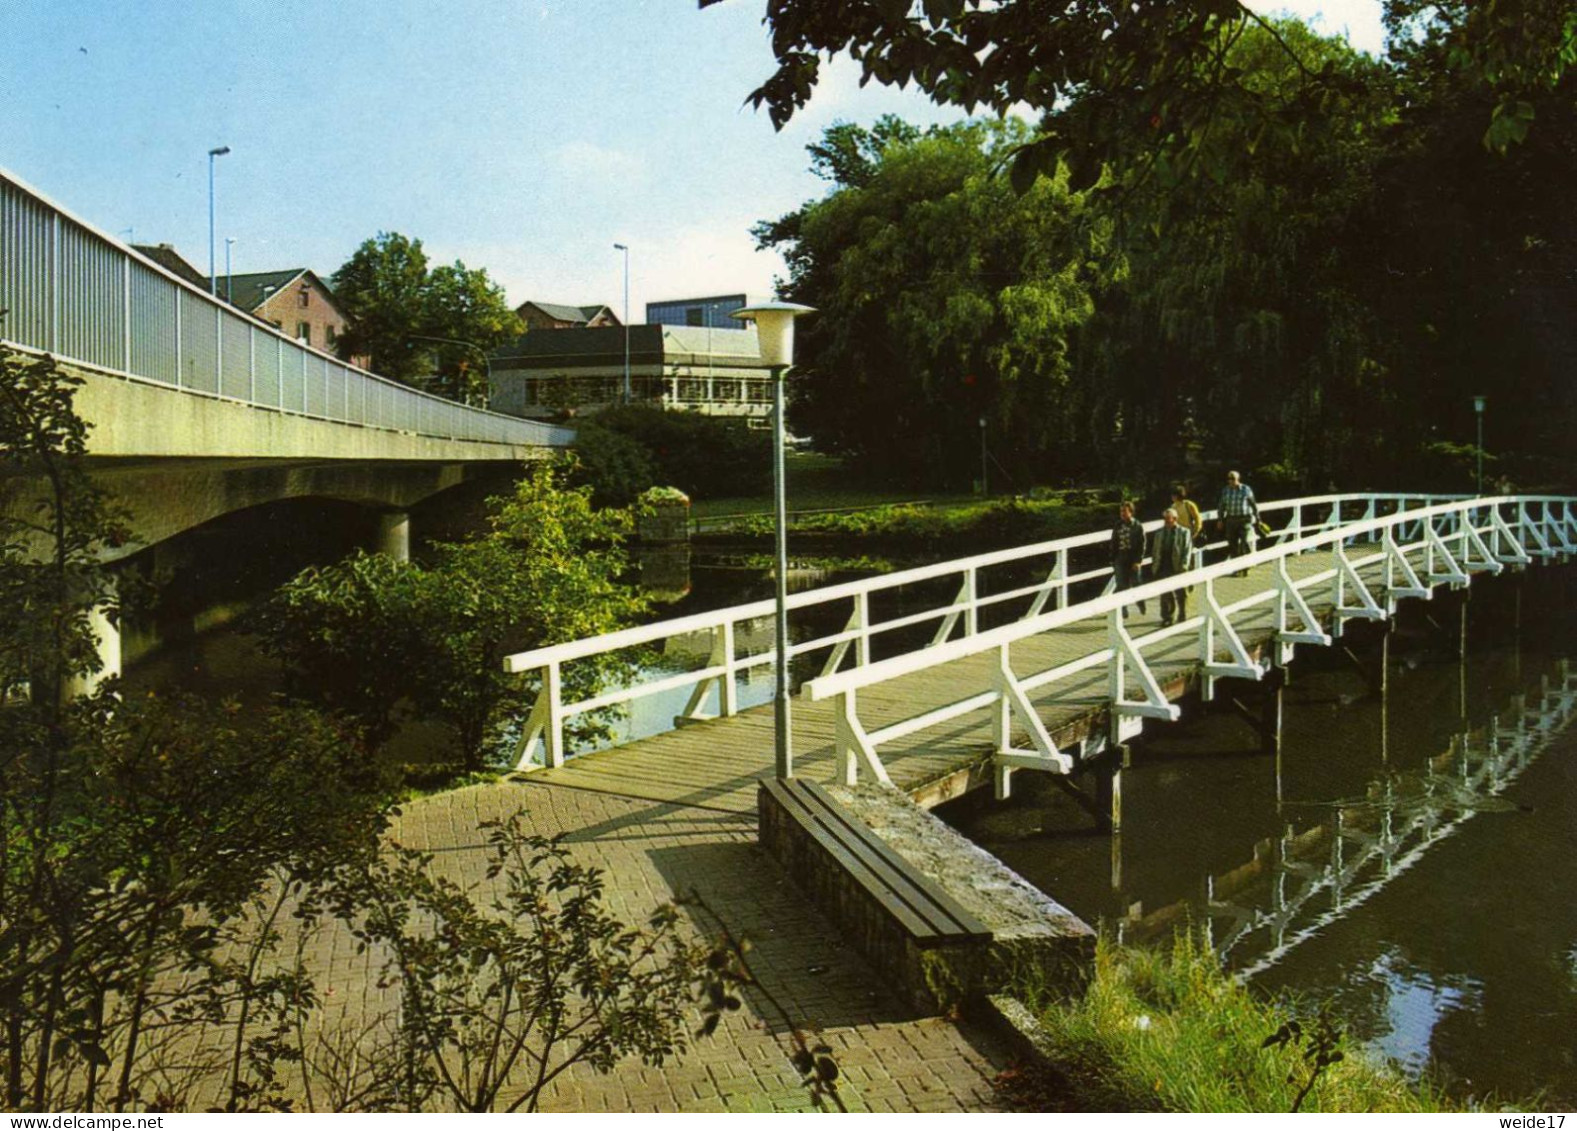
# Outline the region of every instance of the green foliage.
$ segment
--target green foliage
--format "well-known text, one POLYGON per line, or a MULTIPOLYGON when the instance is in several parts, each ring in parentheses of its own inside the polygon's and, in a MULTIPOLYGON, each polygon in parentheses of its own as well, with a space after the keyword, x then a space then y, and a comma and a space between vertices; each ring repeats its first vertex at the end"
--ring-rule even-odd
POLYGON ((430 269, 421 242, 397 233, 381 233, 363 243, 334 275, 335 298, 347 314, 348 325, 337 346, 341 356, 370 355, 373 371, 412 384, 420 384, 450 399, 476 404, 487 401, 487 352, 522 332, 519 320, 505 300, 502 288, 490 279, 485 269, 470 269, 462 262, 430 269))
MULTIPOLYGON (((1217 181, 1210 152, 1221 135, 1236 128, 1254 142, 1272 136, 1294 145, 1303 129, 1328 114, 1349 91, 1346 74, 1307 63, 1291 43, 1277 46, 1299 73, 1291 85, 1264 86, 1228 56, 1232 46, 1253 29, 1279 40, 1278 26, 1238 0, 1199 0, 1193 3, 1115 5, 1093 0, 1048 6, 1033 0, 932 0, 918 5, 887 0, 851 0, 833 6, 816 0, 777 0, 767 12, 778 69, 748 98, 757 108, 765 106, 779 129, 810 100, 823 60, 847 51, 862 67, 862 80, 902 87, 913 85, 939 103, 1004 115, 1025 103, 1047 114, 1074 103, 1082 108, 1018 151, 1012 173, 1020 186, 1067 163, 1077 190, 1095 185, 1105 170, 1124 186, 1153 183, 1164 189, 1199 174, 1217 181)), ((1477 122, 1487 147, 1501 149, 1526 137, 1533 97, 1557 87, 1577 62, 1577 16, 1563 0, 1481 3, 1470 0, 1391 0, 1385 7, 1392 49, 1404 52, 1414 40, 1436 45, 1484 98, 1477 122)), ((698 0, 702 9, 719 0, 698 0)))
MULTIPOLYGON (((975 546, 1018 545, 1086 532, 1101 525, 1109 517, 1110 507, 1088 504, 1068 504, 1060 497, 1038 498, 1011 497, 965 504, 936 506, 904 504, 874 507, 852 512, 798 515, 791 519, 791 529, 796 537, 817 536, 866 539, 902 547, 965 543, 975 546)), ((772 516, 764 514, 739 518, 726 529, 725 536, 772 536, 774 528, 772 516)))
MULTIPOLYGON (((1567 56, 1576 24, 1565 7, 1537 1, 1526 5, 1391 5, 1392 55, 1378 61, 1289 20, 1261 20, 1227 3, 1159 66, 1162 85, 1196 67, 1198 100, 1136 114, 1156 88, 1137 83, 1133 93, 1078 83, 1046 112, 1038 135, 1009 124, 917 131, 837 124, 810 150, 813 167, 834 181, 833 192, 757 229, 758 240, 783 252, 791 270, 784 296, 819 308, 800 338, 791 421, 823 450, 849 456, 855 474, 894 469, 911 490, 963 485, 979 475, 981 418, 990 461, 1014 486, 1092 478, 1163 482, 1204 459, 1267 469, 1291 489, 1408 484, 1420 447, 1473 435, 1471 399, 1495 381, 1485 443, 1493 451, 1519 447, 1540 480, 1570 478, 1577 409, 1564 377, 1577 357, 1577 334, 1555 312, 1577 258, 1577 229, 1554 186, 1577 177, 1577 103, 1567 56), (1037 148, 1066 157, 1008 191, 1001 168, 1037 148), (1485 123, 1503 134, 1484 152, 1485 123)), ((859 4, 871 21, 856 27, 849 11, 785 4, 770 19, 787 34, 852 35, 870 61, 898 51, 924 89, 948 100, 974 82, 1007 83, 1019 61, 1097 33, 1076 24, 1085 4, 1051 16, 1052 31, 1007 25, 1024 1, 950 15, 859 4), (956 36, 993 25, 1023 41, 945 72, 930 53, 956 36)), ((1102 51, 1116 56, 1046 78, 1139 65, 1163 27, 1188 25, 1209 6, 1167 5, 1108 16, 1102 51)))
MULTIPOLYGON (((374 745, 382 744, 399 725, 401 708, 451 727, 468 771, 485 767, 502 728, 519 719, 536 688, 532 679, 503 672, 502 659, 509 653, 612 631, 630 622, 644 607, 636 591, 618 581, 627 564, 622 545, 632 524, 628 512, 593 508, 589 489, 564 489, 553 468, 543 465, 518 483, 515 495, 493 500, 488 533, 468 542, 441 545, 429 566, 361 553, 330 566, 308 569, 283 587, 255 619, 265 650, 283 662, 292 693, 356 722, 374 745)), ((590 665, 566 671, 566 689, 578 693, 596 684, 607 671, 590 665)))
POLYGON ((1360 1055, 1340 1053, 1341 1034, 1332 1021, 1308 1047, 1317 1051, 1309 1061, 1297 1042, 1278 1042, 1274 1038, 1297 1020, 1289 1008, 1264 999, 1223 973, 1213 952, 1181 932, 1169 952, 1102 943, 1097 950, 1095 976, 1081 999, 1031 1001, 1051 1041, 1050 1056, 1063 1070, 1071 1108, 1083 1110, 1155 1110, 1201 1112, 1256 1112, 1297 1110, 1296 1105, 1319 1111, 1440 1111, 1450 1107, 1427 1086, 1416 1093, 1396 1072, 1379 1067, 1360 1055))
POLYGON ((1096 264, 1081 251, 1079 208, 1062 181, 1043 181, 1022 197, 993 171, 1006 154, 1028 136, 1023 126, 1010 122, 932 130, 921 136, 888 127, 868 134, 840 125, 839 144, 864 146, 860 180, 756 230, 760 243, 782 249, 791 270, 785 297, 815 306, 820 313, 803 327, 791 389, 791 428, 814 437, 820 449, 851 458, 856 474, 883 473, 926 488, 966 485, 980 474, 980 418, 985 418, 989 447, 1014 482, 1038 482, 1075 467, 1084 406, 1070 384, 1073 334, 1091 316, 1096 264))
POLYGON ((537 1110, 544 1088, 577 1063, 607 1072, 625 1055, 656 1066, 685 1045, 684 1021, 705 967, 705 949, 681 940, 672 907, 659 908, 644 929, 633 929, 608 912, 602 872, 574 862, 560 842, 528 834, 518 813, 507 821, 486 823, 490 889, 465 889, 434 872, 431 857, 396 847, 362 872, 346 872, 336 897, 345 919, 361 943, 387 956, 384 977, 399 990, 400 1009, 392 1040, 382 1055, 390 1070, 365 1106, 417 1111, 436 1096, 445 1106, 459 1111, 537 1110))
POLYGON ((632 405, 609 408, 579 424, 575 449, 581 463, 574 480, 592 487, 599 504, 627 506, 646 488, 658 484, 676 487, 695 500, 726 492, 769 491, 772 471, 770 434, 750 427, 742 419, 710 416, 689 412, 669 412, 649 406, 632 405))

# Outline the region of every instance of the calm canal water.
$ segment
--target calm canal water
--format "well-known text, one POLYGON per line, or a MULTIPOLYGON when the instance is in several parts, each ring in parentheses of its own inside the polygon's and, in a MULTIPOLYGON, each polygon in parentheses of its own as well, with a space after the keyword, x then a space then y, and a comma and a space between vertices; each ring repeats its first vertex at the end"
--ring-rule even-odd
MULTIPOLYGON (((1468 651, 1454 654, 1462 597, 1440 592, 1432 603, 1407 602, 1389 641, 1387 694, 1374 686, 1383 652, 1380 632, 1352 630, 1334 649, 1301 649, 1284 695, 1281 757, 1262 750, 1250 725, 1224 705, 1187 704, 1180 724, 1148 727, 1123 778, 1123 829, 1119 838, 1092 830, 1089 818, 1046 780, 1019 773, 1011 802, 974 796, 940 811, 955 825, 1085 919, 1130 940, 1161 939, 1189 922, 1207 933, 1227 964, 1264 989, 1332 1003, 1358 1039, 1415 1077, 1427 1071, 1457 1095, 1544 1096, 1561 1107, 1577 1104, 1577 723, 1572 696, 1556 697, 1565 658, 1577 687, 1577 615, 1572 610, 1573 572, 1570 566, 1474 584, 1467 605, 1468 651), (1518 696, 1541 735, 1515 738, 1518 696)), ((1225 693, 1256 712, 1262 701, 1249 684, 1227 683, 1225 693)))

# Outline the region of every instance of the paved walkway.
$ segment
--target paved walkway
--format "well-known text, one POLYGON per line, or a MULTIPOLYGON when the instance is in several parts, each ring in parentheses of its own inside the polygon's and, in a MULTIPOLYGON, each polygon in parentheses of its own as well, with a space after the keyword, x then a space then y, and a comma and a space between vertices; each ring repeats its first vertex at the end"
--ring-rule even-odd
MULTIPOLYGON (((996 1105, 992 1078, 1009 1064, 1006 1050, 986 1035, 943 1018, 919 1018, 886 990, 879 976, 756 845, 754 815, 638 800, 527 779, 457 790, 409 804, 392 832, 403 844, 436 853, 439 865, 455 879, 480 879, 485 855, 476 825, 524 809, 533 832, 563 836, 577 858, 606 870, 611 908, 628 922, 642 922, 656 905, 692 891, 728 918, 730 928, 752 940, 751 969, 803 1028, 816 1030, 833 1051, 844 1077, 841 1094, 852 1111, 992 1111, 996 1105)), ((764 1111, 809 1109, 809 1098, 788 1058, 791 1044, 762 1003, 747 997, 744 1009, 727 1017, 713 1037, 697 1039, 689 1053, 657 1069, 630 1060, 606 1075, 579 1068, 556 1081, 545 1109, 565 1111, 764 1111)), ((329 960, 328 982, 344 993, 364 993, 366 962, 346 949, 329 960)))

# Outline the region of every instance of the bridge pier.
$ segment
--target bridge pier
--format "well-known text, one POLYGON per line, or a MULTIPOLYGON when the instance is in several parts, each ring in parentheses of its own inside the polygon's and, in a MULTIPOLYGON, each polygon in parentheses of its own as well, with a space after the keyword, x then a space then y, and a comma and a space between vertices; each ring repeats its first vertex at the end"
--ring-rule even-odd
POLYGON ((383 554, 398 562, 405 562, 410 560, 410 519, 409 512, 403 511, 381 512, 378 517, 376 552, 383 554))
MULTIPOLYGON (((89 697, 108 679, 120 676, 123 670, 122 636, 118 620, 112 620, 105 603, 96 603, 89 611, 89 626, 95 638, 95 647, 100 666, 99 671, 75 675, 69 679, 62 693, 67 698, 89 697)), ((106 596, 113 602, 119 586, 112 575, 106 582, 107 590, 106 596)))

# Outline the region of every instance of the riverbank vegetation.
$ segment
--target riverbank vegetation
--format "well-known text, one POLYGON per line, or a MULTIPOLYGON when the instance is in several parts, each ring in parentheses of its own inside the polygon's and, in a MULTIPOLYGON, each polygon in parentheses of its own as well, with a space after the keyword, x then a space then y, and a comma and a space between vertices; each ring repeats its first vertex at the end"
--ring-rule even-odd
POLYGON ((1314 1007, 1269 1000, 1223 973, 1215 954, 1182 930, 1168 950, 1100 943, 1092 979, 1083 995, 1071 1001, 1021 986, 1044 1032, 1051 1068, 1016 1074, 1004 1084, 1020 1103, 1070 1110, 1142 1110, 1188 1112, 1436 1112, 1462 1109, 1423 1082, 1416 1088, 1393 1069, 1370 1060, 1340 1030, 1340 1022, 1314 1007))
POLYGON ((615 571, 614 543, 628 520, 592 512, 584 492, 560 491, 545 471, 502 504, 482 545, 450 550, 440 579, 373 568, 366 560, 329 580, 320 571, 300 589, 324 597, 321 623, 300 650, 330 653, 341 602, 379 604, 365 620, 393 632, 387 612, 399 605, 440 636, 407 653, 377 637, 338 672, 331 657, 313 670, 343 694, 330 711, 305 702, 252 711, 178 695, 127 696, 100 670, 94 617, 117 617, 116 588, 102 554, 127 534, 84 468, 86 427, 71 406, 77 383, 48 360, 0 350, 0 475, 43 484, 43 504, 25 513, 0 510, 0 1111, 61 1111, 534 1109, 548 1084, 577 1062, 607 1071, 626 1054, 656 1065, 690 1042, 696 1002, 733 999, 727 958, 697 938, 668 907, 633 927, 610 912, 600 875, 511 819, 483 828, 496 884, 466 887, 434 871, 433 858, 388 844, 396 785, 369 747, 391 693, 366 679, 433 679, 436 712, 459 729, 484 721, 497 669, 494 599, 528 601, 506 611, 541 633, 585 634, 622 606, 604 571, 615 571), (363 977, 399 1003, 381 1012, 360 990, 332 1002, 328 971, 308 959, 335 932, 369 946, 363 977), (387 660, 427 666, 402 673, 387 660))

